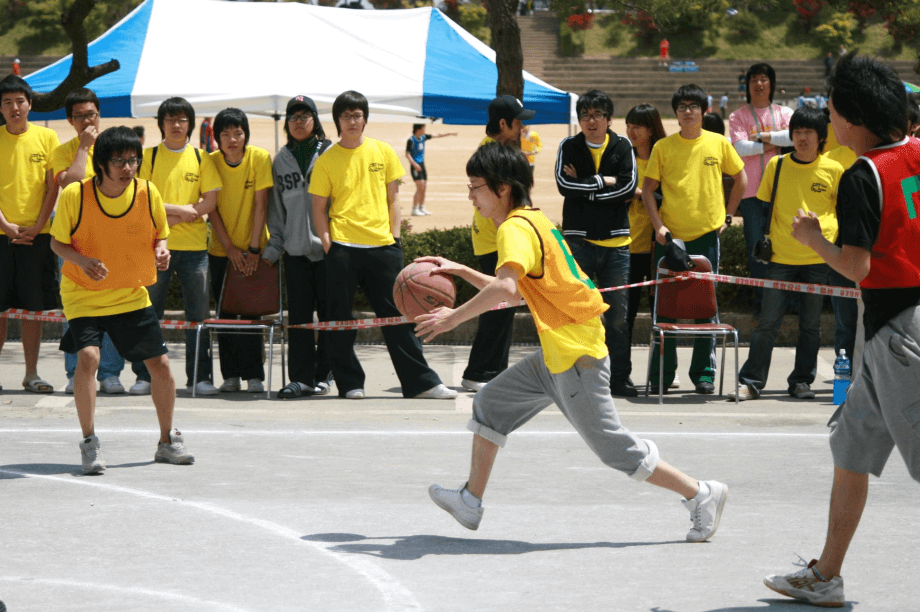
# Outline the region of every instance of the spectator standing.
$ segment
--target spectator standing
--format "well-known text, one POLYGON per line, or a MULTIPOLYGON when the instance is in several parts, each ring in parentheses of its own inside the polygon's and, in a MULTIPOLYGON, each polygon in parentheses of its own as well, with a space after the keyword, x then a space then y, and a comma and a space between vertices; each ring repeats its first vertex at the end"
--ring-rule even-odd
POLYGON ((535 158, 542 150, 542 141, 538 133, 527 124, 523 124, 521 138, 521 150, 527 158, 528 162, 532 169, 535 167, 535 158))
MULTIPOLYGON (((829 268, 817 253, 797 242, 790 233, 798 209, 816 215, 820 222, 823 236, 831 242, 837 238, 836 198, 839 181, 843 171, 842 166, 822 154, 827 138, 827 118, 823 112, 806 107, 795 111, 790 121, 790 129, 796 152, 771 159, 757 195, 770 208, 769 202, 773 200, 770 236, 773 248, 772 257, 767 265, 767 279, 792 283, 827 284, 829 268)), ((738 399, 743 401, 758 398, 766 385, 774 345, 791 291, 768 288, 763 291, 762 312, 758 324, 752 335, 748 357, 739 374, 741 385, 738 399)), ((789 395, 799 399, 813 399, 815 395, 810 386, 815 380, 821 337, 821 318, 824 296, 819 294, 800 294, 799 331, 796 348, 794 369, 787 379, 789 395)))
MULTIPOLYGON (((56 185, 62 189, 73 183, 96 176, 92 163, 92 157, 95 141, 99 133, 100 110, 98 98, 91 89, 81 88, 70 93, 65 99, 65 113, 68 121, 77 133, 76 137, 54 149, 51 165, 56 185)), ((123 357, 119 354, 108 335, 104 333, 100 350, 100 360, 97 373, 100 392, 115 394, 124 393, 125 389, 119 378, 125 364, 123 357)), ((64 390, 66 394, 74 394, 74 377, 77 364, 77 355, 73 353, 65 353, 65 373, 68 381, 64 390)), ((66 320, 63 327, 66 334, 67 325, 66 320)), ((59 259, 62 267, 63 260, 59 259)))
MULTIPOLYGON (((162 140, 161 144, 146 150, 138 177, 153 182, 162 196, 170 229, 167 245, 171 254, 168 267, 157 271, 157 283, 147 288, 157 317, 163 319, 170 280, 175 275, 179 280, 186 321, 201 322, 210 316, 208 285, 208 229, 204 218, 215 211, 222 182, 212 157, 192 146, 195 123, 195 110, 188 101, 179 97, 171 97, 158 107, 157 120, 162 140)), ((213 373, 210 341, 199 345, 196 395, 216 395, 219 391, 213 384, 213 373)), ((196 330, 188 328, 185 332, 185 354, 186 388, 190 394, 196 377, 195 362, 196 330)), ((128 393, 139 395, 150 393, 150 373, 141 360, 131 364, 137 380, 128 393)))
MULTIPOLYGON (((633 149, 628 139, 613 132, 610 128, 614 106, 610 98, 602 91, 592 90, 580 96, 575 105, 581 132, 562 141, 557 156, 555 175, 558 190, 564 197, 562 231, 569 248, 579 266, 601 289, 629 284, 630 275, 630 231, 629 206, 636 190, 636 167, 633 149)), ((601 294, 608 308, 604 314, 606 325, 605 338, 611 364, 610 386, 612 395, 634 397, 638 393, 629 379, 631 341, 627 316, 629 294, 625 291, 608 291, 601 294)))
POLYGON ((425 124, 413 124, 413 134, 407 141, 405 155, 410 165, 410 174, 416 186, 416 191, 413 197, 412 216, 424 216, 432 214, 424 208, 427 183, 427 169, 424 162, 427 141, 431 139, 457 135, 457 132, 432 135, 426 134, 425 124))
MULTIPOLYGON (((799 571, 786 575, 768 575, 763 582, 772 590, 817 606, 845 606, 844 581, 840 574, 850 544, 863 515, 869 492, 869 473, 879 477, 892 451, 896 446, 912 478, 920 482, 920 440, 917 436, 915 402, 920 393, 920 359, 916 348, 920 339, 920 272, 914 248, 920 243, 920 226, 913 214, 916 197, 916 178, 920 173, 920 142, 906 137, 906 97, 902 82, 892 70, 872 58, 848 55, 839 61, 830 79, 830 116, 839 142, 853 149, 859 160, 843 175, 838 191, 837 208, 842 248, 824 238, 818 218, 800 213, 791 232, 795 238, 815 251, 834 268, 860 284, 865 304, 866 341, 860 368, 843 403, 831 418, 830 445, 834 466, 828 525, 822 554, 799 571)), ((912 520, 904 522, 907 530, 914 527, 912 520)))
MULTIPOLYGON (((654 231, 650 219, 642 201, 642 189, 638 186, 629 208, 630 244, 630 260, 629 283, 633 284, 654 279, 652 256, 652 247, 654 239, 654 231)), ((650 104, 641 104, 629 110, 626 116, 626 134, 634 149, 637 173, 637 185, 642 185, 652 148, 656 142, 667 137, 658 110, 650 104)), ((628 335, 631 341, 643 290, 637 286, 628 290, 628 309, 627 313, 628 335)), ((662 196, 659 188, 654 195, 656 203, 660 206, 662 196)), ((653 299, 651 287, 646 289, 650 305, 653 299)), ((676 373, 671 387, 680 387, 676 373)), ((630 374, 632 368, 630 359, 630 374)))
POLYGON ((165 241, 169 233, 164 206, 155 185, 134 178, 143 154, 141 143, 132 129, 122 126, 103 131, 96 141, 93 157, 95 176, 70 185, 62 192, 52 230, 54 251, 65 261, 62 271, 61 294, 65 314, 70 324, 60 344, 61 350, 78 354, 74 397, 83 438, 80 444, 83 474, 100 474, 106 467, 94 428, 96 394, 94 381, 103 331, 107 332, 121 354, 131 361, 143 360, 151 373, 153 382, 152 397, 160 427, 160 437, 153 461, 177 464, 191 464, 195 458, 185 448, 182 433, 172 428, 175 397, 175 387, 160 326, 145 287, 155 282, 157 270, 168 267, 170 254, 165 241))
MULTIPOLYGON (((6 123, 0 130, 0 242, 0 312, 15 308, 38 311, 58 308, 60 302, 57 284, 57 261, 51 250, 50 219, 57 195, 51 163, 52 156, 59 143, 56 133, 50 129, 32 124, 27 120, 32 104, 32 91, 26 80, 10 74, 0 82, 0 111, 6 123)), ((25 362, 24 389, 39 393, 52 393, 54 388, 37 374, 37 367, 42 331, 42 322, 22 320, 20 328, 25 362)), ((5 317, 0 320, 0 351, 6 339, 9 319, 5 317)))
MULTIPOLYGON (((401 221, 398 203, 398 184, 405 172, 394 150, 388 144, 363 136, 370 111, 366 97, 355 91, 346 91, 339 95, 333 104, 332 112, 340 140, 323 154, 315 164, 309 191, 313 196, 313 219, 325 253, 329 318, 336 320, 353 320, 352 307, 357 286, 362 288, 377 317, 399 316, 393 297, 393 285, 403 266, 403 255, 399 238, 401 221)), ((382 327, 384 338, 405 398, 453 399, 457 392, 447 388, 425 360, 421 342, 408 324, 382 327)), ((328 339, 332 369, 339 395, 349 399, 364 399, 365 373, 354 351, 355 331, 336 331, 328 339)))
POLYGON ((205 152, 212 153, 218 149, 214 131, 212 126, 211 117, 205 117, 200 127, 200 149, 205 152))
MULTIPOLYGON (((792 145, 788 132, 789 121, 793 111, 787 107, 772 103, 776 87, 776 77, 774 69, 767 63, 759 63, 751 66, 745 76, 747 104, 734 111, 729 117, 729 138, 743 161, 748 184, 739 208, 742 217, 749 271, 752 278, 765 278, 766 265, 755 260, 753 250, 756 243, 764 237, 763 229, 766 222, 766 203, 757 199, 757 193, 766 164, 779 152, 780 147, 792 145)), ((754 288, 754 315, 759 316, 761 308, 762 288, 754 288)))
MULTIPOLYGON (((656 241, 653 262, 663 257, 668 234, 685 242, 688 254, 705 256, 710 262, 715 273, 719 270, 719 235, 727 228, 747 186, 743 162, 726 138, 702 129, 703 106, 706 100, 705 92, 695 85, 687 85, 678 89, 672 97, 672 108, 677 116, 681 131, 658 141, 652 150, 642 188, 642 199, 655 231, 656 241), (730 175, 735 181, 727 206, 724 199, 722 173, 730 175), (660 183, 663 197, 660 212, 653 194, 660 183)), ((689 374, 697 393, 714 394, 715 354, 715 337, 708 337, 695 340, 689 374)), ((649 384, 657 387, 659 375, 664 377, 663 386, 669 388, 676 370, 676 346, 673 339, 665 342, 665 373, 658 373, 658 360, 652 360, 649 384)), ((659 350, 656 344, 651 349, 654 354, 659 350)))
POLYGON ((142 146, 144 145, 145 141, 145 130, 144 126, 136 125, 132 129, 138 137, 140 141, 142 146))
MULTIPOLYGON (((313 214, 312 196, 308 190, 316 160, 332 144, 326 137, 313 99, 299 94, 288 101, 284 128, 288 139, 273 161, 274 186, 269 203, 268 222, 270 237, 262 258, 272 265, 278 264, 283 253, 289 325, 313 324, 315 311, 320 321, 327 319, 326 294, 327 282, 323 246, 317 234, 313 214)), ((312 395, 329 394, 332 377, 328 345, 328 332, 318 332, 318 347, 314 329, 288 329, 288 369, 291 382, 279 391, 278 398, 289 399, 312 395)))
POLYGON ((727 109, 729 102, 729 95, 726 90, 720 98, 719 108, 722 117, 724 120, 727 116, 727 109))
MULTIPOLYGON (((216 115, 213 128, 217 136, 219 149, 210 155, 220 176, 222 187, 217 198, 217 206, 210 216, 212 234, 209 244, 209 261, 214 302, 219 302, 228 265, 248 276, 256 270, 263 251, 268 241, 267 220, 268 196, 273 180, 270 154, 266 150, 248 144, 250 133, 248 119, 241 109, 227 108, 216 115)), ((218 334, 221 371, 224 379, 218 391, 233 392, 241 390, 243 378, 247 380, 247 392, 252 393, 263 393, 264 369, 262 359, 262 338, 254 334, 218 334)), ((219 318, 237 318, 227 313, 219 312, 219 318)))
MULTIPOLYGON (((477 391, 507 368, 514 324, 515 308, 504 309, 486 312, 479 316, 477 331, 473 341, 467 366, 464 371, 461 383, 464 389, 477 391)), ((493 141, 517 150, 520 146, 523 121, 534 119, 535 111, 524 108, 521 101, 512 96, 504 95, 492 100, 488 107, 488 122, 486 126, 486 136, 480 143, 480 147, 493 141)), ((497 262, 496 228, 492 220, 482 216, 477 209, 474 213, 471 231, 474 253, 483 272, 494 275, 497 262)))

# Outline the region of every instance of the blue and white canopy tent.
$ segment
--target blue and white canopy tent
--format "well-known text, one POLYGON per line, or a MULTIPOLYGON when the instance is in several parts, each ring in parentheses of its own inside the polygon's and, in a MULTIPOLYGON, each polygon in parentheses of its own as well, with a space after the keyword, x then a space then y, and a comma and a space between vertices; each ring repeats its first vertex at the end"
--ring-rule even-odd
MULTIPOLYGON (((117 59, 122 68, 88 84, 99 96, 106 117, 151 117, 165 97, 180 96, 190 100, 199 115, 213 115, 230 105, 250 113, 283 118, 286 101, 298 93, 312 96, 321 115, 327 115, 336 96, 346 90, 358 90, 368 98, 372 115, 383 121, 410 121, 418 117, 440 118, 447 124, 486 124, 488 102, 495 96, 496 73, 495 52, 434 8, 380 11, 365 11, 322 7, 296 3, 248 3, 211 0, 148 0, 88 46, 90 66, 117 59)), ((536 111, 535 124, 571 124, 574 103, 570 95, 525 72, 524 105, 536 111)), ((69 56, 25 78, 36 91, 47 92, 57 86, 68 73, 73 59, 69 56)), ((62 111, 31 115, 34 120, 65 118, 62 111)))

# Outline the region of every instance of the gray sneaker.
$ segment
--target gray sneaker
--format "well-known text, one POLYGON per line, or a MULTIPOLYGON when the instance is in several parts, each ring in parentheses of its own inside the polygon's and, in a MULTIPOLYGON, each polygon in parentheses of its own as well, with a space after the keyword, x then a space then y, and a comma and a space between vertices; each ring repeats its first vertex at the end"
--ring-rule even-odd
POLYGON ((107 377, 100 382, 100 391, 107 394, 125 394, 125 389, 118 377, 113 375, 107 377))
POLYGON ((798 399, 815 399, 815 392, 810 389, 810 385, 806 383, 799 383, 789 390, 790 395, 798 399))
POLYGON ((462 499, 461 492, 466 486, 452 490, 443 488, 436 484, 430 486, 428 491, 431 498, 438 506, 449 513, 462 525, 471 530, 477 530, 484 511, 484 507, 474 508, 469 506, 462 499))
POLYGON ((686 536, 686 540, 690 542, 702 542, 708 540, 716 533, 724 506, 727 499, 728 485, 712 480, 706 482, 710 489, 710 494, 703 501, 698 503, 695 499, 683 500, 684 506, 690 511, 693 527, 686 536))
POLYGON ((93 435, 81 441, 79 445, 81 451, 82 467, 82 471, 84 475, 99 474, 105 471, 106 467, 104 459, 102 455, 100 443, 97 436, 93 435))
POLYGON ((193 464, 195 459, 193 455, 189 453, 184 444, 184 440, 180 431, 174 429, 169 433, 170 443, 159 443, 155 456, 155 462, 178 464, 193 464))
POLYGON ((806 567, 796 572, 785 575, 769 575, 764 580, 765 585, 772 590, 783 595, 818 606, 827 607, 841 607, 845 605, 842 577, 838 576, 826 581, 820 578, 814 568, 818 561, 812 560, 806 567))

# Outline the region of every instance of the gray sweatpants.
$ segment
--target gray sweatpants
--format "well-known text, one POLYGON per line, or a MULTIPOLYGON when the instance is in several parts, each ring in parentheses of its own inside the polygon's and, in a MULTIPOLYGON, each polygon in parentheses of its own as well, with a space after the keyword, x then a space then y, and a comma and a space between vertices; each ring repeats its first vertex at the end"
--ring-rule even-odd
POLYGON ((832 428, 830 442, 835 466, 857 473, 880 476, 894 446, 898 448, 912 477, 920 482, 920 344, 920 307, 912 307, 902 312, 891 320, 866 343, 861 355, 861 367, 849 390, 846 400, 833 415, 829 424, 832 428))
POLYGON ((620 471, 639 481, 644 481, 656 470, 659 460, 658 449, 652 441, 639 439, 621 424, 610 393, 610 374, 608 357, 600 360, 587 356, 581 357, 572 368, 559 374, 551 374, 544 363, 542 350, 538 350, 498 375, 478 392, 473 401, 473 416, 468 425, 468 429, 501 447, 505 445, 508 434, 521 426, 549 405, 555 403, 592 450, 605 465, 620 471))

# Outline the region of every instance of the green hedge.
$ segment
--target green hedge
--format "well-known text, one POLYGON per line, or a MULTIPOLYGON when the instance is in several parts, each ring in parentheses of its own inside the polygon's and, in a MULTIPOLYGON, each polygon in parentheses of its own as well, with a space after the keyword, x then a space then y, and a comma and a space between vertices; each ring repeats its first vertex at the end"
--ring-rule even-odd
MULTIPOLYGON (((441 256, 478 270, 478 262, 473 252, 469 226, 430 230, 418 233, 412 232, 410 223, 404 221, 402 231, 404 261, 406 265, 418 257, 429 255, 441 256)), ((730 226, 721 238, 721 255, 720 270, 723 274, 746 277, 748 273, 746 251, 742 228, 738 226, 730 226)), ((750 287, 721 283, 716 291, 721 308, 726 311, 745 312, 751 309, 753 291, 750 287)), ((166 310, 182 310, 181 292, 177 278, 173 277, 167 296, 166 310)), ((463 281, 457 281, 458 303, 463 303, 475 295, 475 288, 463 281)), ((371 308, 359 289, 354 308, 359 311, 367 311, 371 308)), ((639 312, 647 312, 649 308, 644 295, 639 312)), ((215 306, 212 299, 212 312, 215 306)))

